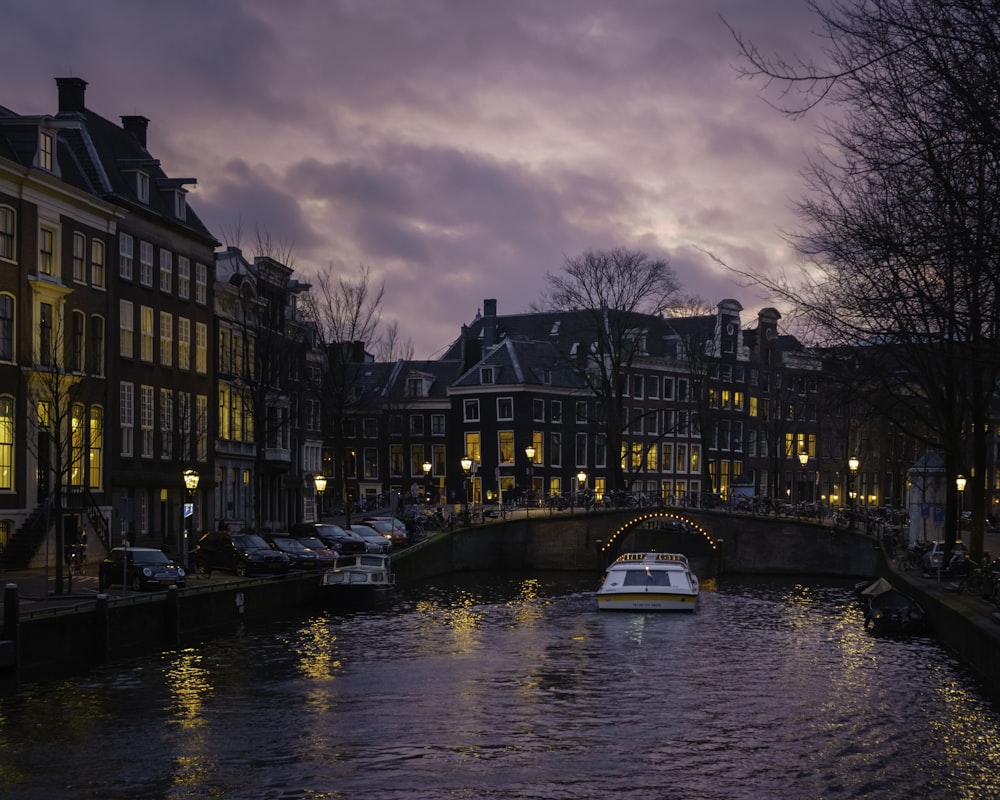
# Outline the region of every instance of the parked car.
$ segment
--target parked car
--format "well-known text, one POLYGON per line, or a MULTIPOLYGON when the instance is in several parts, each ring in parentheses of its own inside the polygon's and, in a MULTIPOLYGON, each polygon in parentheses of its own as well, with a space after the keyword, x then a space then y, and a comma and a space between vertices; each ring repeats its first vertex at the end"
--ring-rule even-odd
MULTIPOLYGON (((936 571, 942 562, 945 546, 945 542, 939 540, 934 542, 923 555, 922 561, 923 569, 928 572, 936 571)), ((957 541, 953 546, 951 553, 952 560, 956 563, 969 555, 963 542, 957 541)), ((942 565, 942 568, 947 569, 947 565, 942 565)))
POLYGON ((298 539, 306 547, 317 555, 319 562, 318 566, 322 569, 327 569, 334 566, 338 555, 338 551, 330 547, 316 536, 299 536, 298 539))
POLYGON ((138 591, 145 591, 172 586, 183 588, 186 584, 186 572, 180 565, 170 559, 160 549, 140 547, 116 547, 111 550, 108 556, 99 566, 99 586, 101 590, 114 585, 118 585, 138 591))
POLYGON ((289 570, 290 559, 285 554, 274 549, 260 536, 250 533, 232 533, 228 531, 213 531, 204 534, 199 540, 196 547, 196 566, 200 572, 209 572, 214 569, 230 571, 241 577, 254 575, 286 574, 289 570))
POLYGON ((386 554, 390 552, 393 547, 391 537, 381 534, 369 526, 355 523, 351 527, 351 531, 358 534, 365 540, 367 547, 367 552, 373 553, 386 554))
POLYGON ((405 524, 396 517, 388 516, 378 516, 376 517, 366 517, 362 519, 362 524, 369 526, 381 534, 390 537, 394 546, 404 546, 408 543, 409 537, 405 524))
POLYGON ((366 542, 358 535, 331 523, 300 523, 292 527, 292 535, 297 536, 315 536, 333 549, 344 555, 367 552, 366 542))
POLYGON ((289 559, 291 569, 306 570, 318 569, 320 562, 318 555, 309 549, 297 538, 287 535, 269 535, 264 537, 274 550, 285 554, 289 559))

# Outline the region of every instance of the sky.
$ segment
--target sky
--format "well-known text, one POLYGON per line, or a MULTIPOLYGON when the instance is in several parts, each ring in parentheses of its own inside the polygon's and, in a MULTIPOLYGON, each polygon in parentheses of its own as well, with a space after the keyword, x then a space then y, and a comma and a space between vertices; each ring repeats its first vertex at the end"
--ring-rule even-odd
POLYGON ((219 241, 251 253, 256 229, 277 242, 302 281, 329 270, 353 279, 364 265, 384 289, 382 322, 395 322, 417 358, 436 358, 491 297, 502 315, 526 312, 565 261, 589 251, 623 246, 670 262, 685 293, 716 303, 727 298, 739 299, 748 323, 762 307, 780 304, 709 257, 753 273, 795 269, 796 257, 783 232, 796 229, 795 204, 804 195, 803 166, 816 148, 819 119, 790 120, 766 102, 762 84, 738 77, 738 48, 726 23, 768 52, 803 54, 816 47, 817 20, 804 0, 159 0, 0 0, 4 29, 1 104, 22 115, 57 112, 57 76, 87 80, 86 107, 113 121, 134 113, 149 118, 148 147, 170 177, 195 177, 189 202, 219 241))

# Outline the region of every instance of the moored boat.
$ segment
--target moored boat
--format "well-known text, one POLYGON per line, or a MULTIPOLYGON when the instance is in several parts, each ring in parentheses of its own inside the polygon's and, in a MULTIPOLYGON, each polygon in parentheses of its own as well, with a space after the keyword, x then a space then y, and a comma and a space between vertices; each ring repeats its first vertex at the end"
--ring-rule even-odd
POLYGON ((684 611, 695 611, 699 590, 698 579, 691 570, 686 556, 680 553, 623 553, 608 567, 602 584, 597 593, 598 608, 602 610, 684 611))
POLYGON ((341 599, 362 602, 367 602, 379 599, 388 594, 393 587, 395 582, 390 566, 390 557, 384 554, 370 553, 358 553, 338 556, 334 566, 323 573, 321 583, 324 591, 337 596, 341 599))
POLYGON ((906 634, 921 630, 925 622, 924 612, 917 602, 894 587, 885 578, 879 578, 865 587, 857 587, 856 592, 864 608, 864 626, 879 634, 906 634))

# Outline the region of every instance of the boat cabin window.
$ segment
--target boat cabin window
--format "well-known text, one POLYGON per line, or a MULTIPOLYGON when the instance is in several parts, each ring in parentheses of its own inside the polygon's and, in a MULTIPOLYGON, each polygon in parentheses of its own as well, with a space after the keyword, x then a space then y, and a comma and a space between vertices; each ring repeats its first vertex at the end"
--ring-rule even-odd
POLYGON ((628 570, 623 583, 624 586, 671 586, 670 573, 662 570, 628 570))

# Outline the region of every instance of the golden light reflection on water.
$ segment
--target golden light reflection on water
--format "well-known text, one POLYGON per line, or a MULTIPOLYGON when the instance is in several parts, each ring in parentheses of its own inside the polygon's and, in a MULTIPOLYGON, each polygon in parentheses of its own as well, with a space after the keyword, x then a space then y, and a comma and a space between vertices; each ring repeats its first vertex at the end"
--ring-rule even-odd
POLYGON ((172 777, 174 785, 187 787, 201 785, 208 775, 210 765, 206 758, 207 746, 207 734, 210 724, 205 717, 205 700, 215 692, 211 682, 211 673, 204 665, 203 657, 196 650, 188 649, 174 655, 164 673, 165 684, 169 692, 170 704, 167 710, 169 720, 182 729, 183 735, 176 737, 179 749, 176 754, 172 777))
POLYGON ((297 657, 296 667, 305 677, 315 680, 322 680, 334 677, 344 667, 339 655, 339 645, 337 636, 333 631, 327 620, 321 617, 313 617, 297 630, 294 639, 295 643, 294 652, 297 657))

